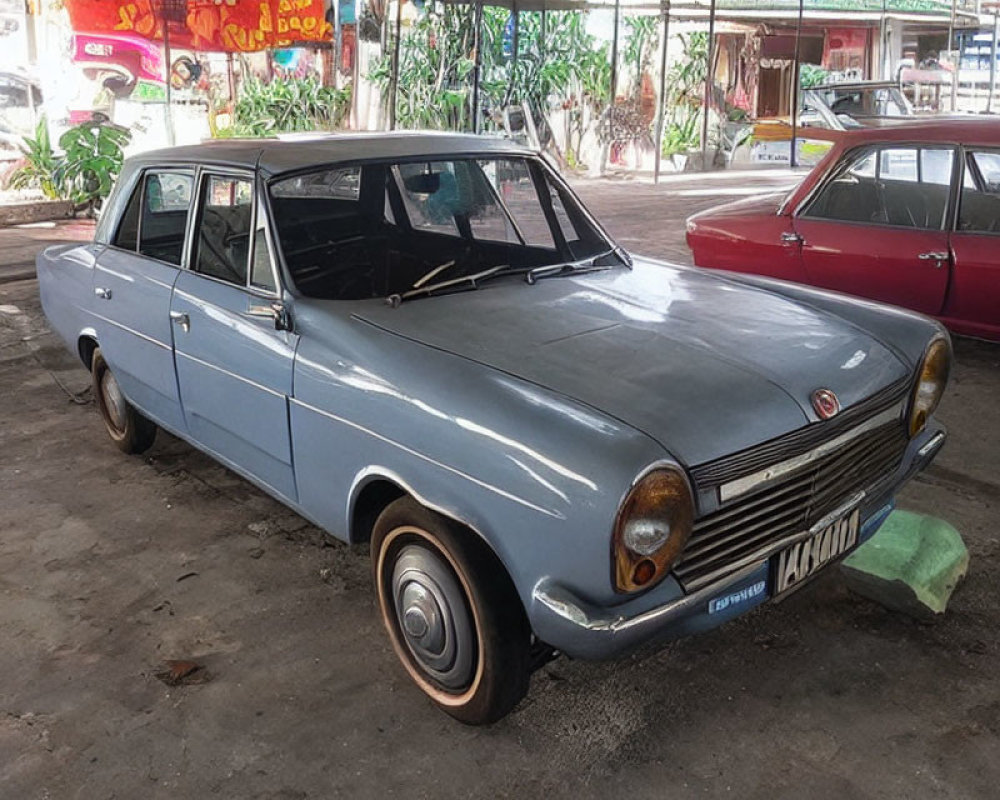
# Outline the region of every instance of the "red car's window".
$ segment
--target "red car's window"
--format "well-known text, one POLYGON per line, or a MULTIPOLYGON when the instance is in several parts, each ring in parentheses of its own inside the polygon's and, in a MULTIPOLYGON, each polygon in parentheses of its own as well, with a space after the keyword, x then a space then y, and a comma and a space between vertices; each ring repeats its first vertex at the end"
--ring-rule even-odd
POLYGON ((946 226, 948 204, 954 164, 954 150, 948 147, 887 146, 879 148, 868 148, 849 154, 805 210, 803 216, 834 221, 854 222, 941 231, 946 226))

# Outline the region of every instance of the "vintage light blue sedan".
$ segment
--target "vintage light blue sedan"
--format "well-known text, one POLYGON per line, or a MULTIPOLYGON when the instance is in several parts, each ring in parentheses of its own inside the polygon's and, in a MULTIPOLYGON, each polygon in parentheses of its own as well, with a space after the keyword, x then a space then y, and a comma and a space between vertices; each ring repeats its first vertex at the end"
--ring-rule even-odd
POLYGON ((557 651, 581 658, 608 658, 649 639, 702 631, 794 589, 874 533, 891 509, 895 492, 939 451, 946 434, 933 415, 947 381, 951 344, 941 325, 919 315, 768 279, 700 271, 632 258, 613 242, 544 159, 509 142, 461 135, 395 134, 220 142, 150 153, 128 161, 90 245, 50 247, 37 259, 41 296, 49 321, 92 372, 96 402, 113 442, 130 454, 149 449, 159 426, 200 448, 341 540, 370 543, 378 601, 394 650, 417 685, 440 707, 463 722, 484 723, 503 717, 524 696, 531 670, 557 651))

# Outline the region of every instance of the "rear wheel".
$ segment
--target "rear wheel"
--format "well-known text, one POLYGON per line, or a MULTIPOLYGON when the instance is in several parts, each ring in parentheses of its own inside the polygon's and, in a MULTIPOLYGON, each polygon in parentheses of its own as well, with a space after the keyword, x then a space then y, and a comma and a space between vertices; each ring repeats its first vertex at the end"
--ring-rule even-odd
POLYGON ((382 617, 395 651, 414 682, 445 712, 466 724, 486 724, 502 718, 514 708, 528 690, 530 630, 516 591, 499 560, 474 534, 406 497, 391 503, 377 519, 372 536, 372 557, 375 583, 382 617))
POLYGON ((153 444, 157 430, 156 425, 141 414, 128 402, 122 393, 115 377, 103 357, 100 348, 95 348, 92 357, 91 370, 94 396, 109 436, 119 449, 126 453, 137 454, 144 452, 153 444))

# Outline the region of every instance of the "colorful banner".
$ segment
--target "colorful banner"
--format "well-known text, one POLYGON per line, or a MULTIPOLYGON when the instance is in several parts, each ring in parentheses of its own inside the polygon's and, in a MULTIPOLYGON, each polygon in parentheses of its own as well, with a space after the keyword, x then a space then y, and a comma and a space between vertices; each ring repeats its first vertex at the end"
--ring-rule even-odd
POLYGON ((324 0, 65 0, 74 31, 87 33, 136 34, 148 39, 162 40, 164 19, 168 20, 170 45, 206 52, 248 52, 289 45, 296 42, 332 41, 332 28, 324 16, 324 0))

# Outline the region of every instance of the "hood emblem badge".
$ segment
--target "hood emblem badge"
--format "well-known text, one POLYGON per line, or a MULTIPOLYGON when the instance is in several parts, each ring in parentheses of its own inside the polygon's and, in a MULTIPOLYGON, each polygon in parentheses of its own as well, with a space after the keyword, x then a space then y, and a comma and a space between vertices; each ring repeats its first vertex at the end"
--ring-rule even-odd
POLYGON ((836 395, 832 390, 826 388, 822 388, 814 391, 811 396, 812 407, 820 419, 825 420, 832 418, 840 411, 840 402, 836 395))

